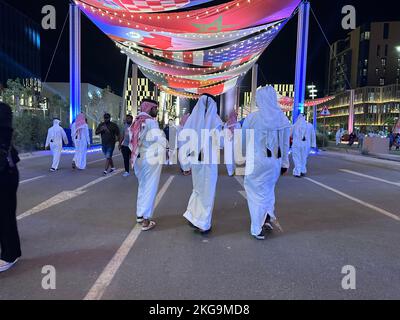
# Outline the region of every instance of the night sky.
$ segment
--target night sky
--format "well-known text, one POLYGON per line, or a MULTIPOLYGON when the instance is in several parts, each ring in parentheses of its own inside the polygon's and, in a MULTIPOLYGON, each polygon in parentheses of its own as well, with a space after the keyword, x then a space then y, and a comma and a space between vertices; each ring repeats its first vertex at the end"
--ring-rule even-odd
MULTIPOLYGON (((103 88, 108 85, 118 94, 122 93, 125 64, 126 58, 119 51, 110 39, 99 30, 83 15, 82 22, 82 81, 91 83, 103 88)), ((364 23, 374 21, 390 21, 399 19, 398 8, 395 1, 385 0, 372 2, 376 5, 368 5, 368 1, 332 0, 311 0, 311 5, 321 24, 330 42, 343 38, 347 32, 341 28, 342 7, 346 5, 354 5, 357 11, 357 26, 364 23)), ((259 84, 274 83, 294 83, 294 76, 296 45, 297 17, 294 17, 286 26, 262 56, 260 60, 259 84)), ((44 5, 51 4, 57 8, 57 30, 42 30, 42 81, 46 74, 59 36, 68 11, 68 0, 3 0, 21 11, 40 24, 42 18, 41 9, 44 5)), ((307 83, 315 82, 322 94, 325 83, 325 69, 328 46, 311 13, 310 22, 310 29, 307 83)), ((59 47, 49 74, 48 81, 69 81, 68 34, 68 20, 59 47)), ((247 78, 242 85, 249 84, 247 78)))

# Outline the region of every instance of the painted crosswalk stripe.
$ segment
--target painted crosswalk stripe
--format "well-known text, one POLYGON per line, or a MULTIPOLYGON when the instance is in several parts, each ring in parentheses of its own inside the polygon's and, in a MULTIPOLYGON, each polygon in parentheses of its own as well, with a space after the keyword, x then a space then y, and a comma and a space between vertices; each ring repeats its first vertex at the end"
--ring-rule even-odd
POLYGON ((398 182, 389 181, 384 179, 368 175, 357 172, 351 170, 343 169, 339 169, 339 171, 362 177, 377 181, 393 185, 400 187, 400 183, 398 182))
POLYGON ((32 178, 20 181, 20 184, 23 184, 38 180, 45 177, 45 175, 41 175, 43 176, 39 176, 32 178))
MULTIPOLYGON (((98 278, 85 297, 84 300, 100 300, 104 294, 107 288, 110 284, 138 238, 141 232, 141 226, 137 224, 129 234, 106 267, 98 278)), ((164 184, 158 193, 155 202, 155 207, 157 207, 173 180, 175 176, 170 176, 164 184)))
POLYGON ((122 172, 122 169, 119 169, 105 176, 97 179, 78 188, 74 190, 68 191, 63 191, 34 207, 17 216, 17 220, 21 220, 27 217, 31 216, 44 210, 64 202, 81 195, 86 192, 86 189, 92 186, 118 174, 122 172))
POLYGON ((393 219, 397 221, 400 221, 400 217, 383 209, 382 209, 371 204, 354 197, 351 196, 345 193, 319 182, 307 177, 303 178, 325 189, 335 193, 343 197, 353 201, 363 206, 373 210, 381 214, 393 219))

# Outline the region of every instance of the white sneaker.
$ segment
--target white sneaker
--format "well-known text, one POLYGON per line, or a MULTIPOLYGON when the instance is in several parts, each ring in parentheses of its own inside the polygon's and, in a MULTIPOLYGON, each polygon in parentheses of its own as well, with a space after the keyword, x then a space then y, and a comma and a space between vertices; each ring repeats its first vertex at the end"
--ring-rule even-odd
POLYGON ((14 262, 8 262, 1 260, 0 261, 0 272, 4 272, 8 270, 15 265, 18 260, 17 258, 14 262))
POLYGON ((130 173, 129 172, 125 172, 123 175, 123 177, 129 177, 130 175, 130 173))

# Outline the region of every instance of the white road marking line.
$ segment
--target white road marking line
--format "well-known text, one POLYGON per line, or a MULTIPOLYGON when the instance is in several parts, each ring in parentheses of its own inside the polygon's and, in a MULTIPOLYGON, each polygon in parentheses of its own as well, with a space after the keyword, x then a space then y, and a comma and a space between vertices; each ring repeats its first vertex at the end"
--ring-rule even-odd
MULTIPOLYGON (((235 176, 235 178, 242 187, 244 188, 244 178, 242 177, 235 176)), ((245 190, 240 190, 238 191, 247 201, 247 194, 245 190)))
POLYGON ((21 181, 20 180, 20 184, 23 184, 28 183, 33 181, 38 180, 45 177, 45 175, 41 175, 43 176, 39 176, 32 178, 21 181))
MULTIPOLYGON (((105 159, 103 158, 96 160, 86 163, 89 164, 93 164, 95 163, 104 161, 105 163, 105 159)), ((118 155, 114 155, 113 158, 120 156, 122 155, 120 154, 116 154, 118 155)))
POLYGON ((324 184, 309 178, 305 177, 304 179, 305 179, 319 186, 344 197, 355 202, 373 210, 384 215, 397 221, 400 221, 400 217, 385 210, 368 203, 363 201, 359 199, 348 195, 338 190, 328 186, 324 184))
MULTIPOLYGON (((141 226, 137 224, 124 241, 116 253, 100 275, 83 300, 100 300, 124 261, 138 238, 141 232, 141 226)), ((163 197, 174 178, 174 176, 170 176, 164 184, 158 193, 155 202, 155 206, 156 208, 163 197)))
POLYGON ((393 185, 398 186, 400 187, 400 183, 395 182, 391 181, 390 181, 376 177, 360 173, 351 170, 343 169, 339 169, 339 171, 340 171, 351 174, 362 177, 377 181, 382 182, 393 185))
POLYGON ((245 191, 243 190, 239 190, 241 191, 237 191, 247 200, 247 195, 245 191))
POLYGON ((244 189, 244 179, 240 177, 236 176, 235 177, 235 178, 244 189))
POLYGON ((49 199, 32 208, 17 216, 17 220, 21 220, 32 215, 54 206, 71 199, 81 195, 87 191, 84 190, 96 184, 117 174, 122 172, 124 170, 120 169, 114 172, 103 177, 97 179, 85 185, 74 190, 68 191, 63 191, 49 199))

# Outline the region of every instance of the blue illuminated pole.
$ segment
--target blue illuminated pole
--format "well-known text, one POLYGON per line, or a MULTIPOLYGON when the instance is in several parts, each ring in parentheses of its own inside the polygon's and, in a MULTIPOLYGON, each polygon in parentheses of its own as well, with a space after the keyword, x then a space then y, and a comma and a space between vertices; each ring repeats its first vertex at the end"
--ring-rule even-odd
POLYGON ((80 112, 81 108, 81 18, 80 11, 79 7, 72 3, 70 5, 70 10, 69 14, 70 18, 70 123, 72 123, 80 112))
POLYGON ((298 20, 297 49, 296 58, 295 90, 295 93, 293 109, 293 123, 295 123, 299 114, 304 112, 305 93, 306 85, 307 58, 308 44, 309 23, 310 9, 310 4, 308 1, 304 1, 299 5, 298 20))

